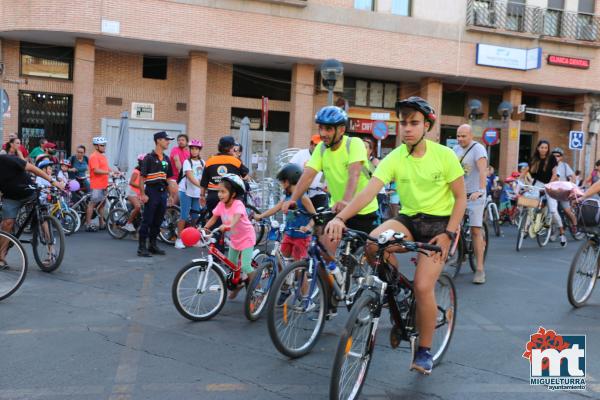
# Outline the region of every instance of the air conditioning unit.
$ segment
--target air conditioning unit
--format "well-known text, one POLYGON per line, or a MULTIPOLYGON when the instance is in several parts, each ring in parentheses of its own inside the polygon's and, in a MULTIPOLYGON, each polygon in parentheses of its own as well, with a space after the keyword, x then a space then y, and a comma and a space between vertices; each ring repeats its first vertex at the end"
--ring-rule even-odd
POLYGON ((478 26, 489 27, 493 27, 493 15, 492 4, 487 2, 475 2, 473 7, 474 17, 474 25, 478 26))
MULTIPOLYGON (((334 88, 334 92, 338 93, 342 93, 344 89, 344 80, 342 75, 336 82, 336 84, 334 88)), ((321 81, 320 76, 319 74, 318 78, 320 81, 320 89, 321 91, 325 91, 329 90, 324 86, 322 80, 321 81)))
POLYGON ((585 23, 579 22, 577 26, 577 34, 576 36, 577 40, 592 41, 596 41, 598 38, 598 28, 595 24, 591 23, 585 23))

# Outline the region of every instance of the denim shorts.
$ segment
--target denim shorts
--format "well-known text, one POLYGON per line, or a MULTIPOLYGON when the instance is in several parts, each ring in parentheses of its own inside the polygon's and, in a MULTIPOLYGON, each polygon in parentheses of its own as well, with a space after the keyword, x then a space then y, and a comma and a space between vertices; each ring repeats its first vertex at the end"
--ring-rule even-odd
POLYGON ((3 220, 12 219, 16 219, 16 218, 21 207, 25 204, 34 199, 35 195, 34 193, 32 196, 27 197, 23 199, 17 200, 5 198, 2 199, 2 210, 1 214, 3 220))
POLYGON ((196 211, 200 211, 199 198, 190 197, 184 191, 179 191, 180 211, 180 216, 181 220, 188 221, 190 214, 190 210, 192 209, 196 211))

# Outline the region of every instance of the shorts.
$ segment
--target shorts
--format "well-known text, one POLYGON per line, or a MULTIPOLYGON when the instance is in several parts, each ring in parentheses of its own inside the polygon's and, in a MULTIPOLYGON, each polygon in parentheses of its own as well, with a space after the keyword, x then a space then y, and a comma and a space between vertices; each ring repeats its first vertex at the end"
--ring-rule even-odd
POLYGON ((90 202, 94 204, 97 204, 103 201, 105 197, 106 193, 106 189, 91 189, 91 193, 90 202))
POLYGON ((23 199, 17 200, 5 198, 2 199, 2 207, 1 212, 2 220, 12 219, 16 219, 16 218, 21 207, 35 198, 35 193, 34 195, 27 197, 23 199))
POLYGON ((286 234, 284 234, 280 249, 283 254, 290 254, 292 258, 296 261, 306 258, 308 254, 308 248, 310 244, 311 237, 299 238, 292 237, 286 234))
POLYGON ((361 215, 358 214, 346 221, 346 227, 366 233, 369 233, 377 227, 377 223, 378 217, 376 212, 373 213, 361 215))
POLYGON ((126 195, 128 197, 137 197, 140 195, 130 187, 128 185, 126 195))
POLYGON ((179 191, 180 205, 180 219, 184 221, 188 221, 190 214, 190 210, 200 211, 199 198, 196 198, 189 196, 183 191, 179 191))
POLYGON ((471 227, 482 227, 483 222, 483 218, 485 207, 487 201, 486 196, 482 196, 475 201, 467 200, 467 207, 466 212, 470 213, 469 214, 469 223, 471 227))
POLYGON ((408 216, 404 214, 399 214, 395 219, 404 225, 412 235, 415 241, 427 243, 431 241, 436 236, 446 231, 448 222, 450 218, 449 216, 435 216, 423 214, 418 214, 414 216, 408 216))

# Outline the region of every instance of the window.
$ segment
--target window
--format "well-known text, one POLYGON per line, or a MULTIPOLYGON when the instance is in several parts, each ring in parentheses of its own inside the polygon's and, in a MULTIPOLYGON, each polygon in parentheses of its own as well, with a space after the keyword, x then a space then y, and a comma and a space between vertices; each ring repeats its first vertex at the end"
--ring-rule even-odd
POLYGON ((357 106, 395 109, 394 108, 398 97, 398 84, 392 82, 370 81, 358 79, 350 77, 344 77, 344 92, 343 97, 348 101, 350 105, 357 106))
POLYGON ((497 108, 498 110, 498 107, 502 101, 502 96, 500 95, 491 95, 489 98, 488 118, 497 119, 501 119, 501 117, 498 113, 497 108))
POLYGON ((151 56, 143 56, 143 78, 152 79, 156 79, 167 80, 167 57, 151 56))
POLYGON ((597 40, 598 33, 597 31, 597 27, 594 20, 594 13, 595 9, 594 4, 594 0, 579 0, 578 9, 579 14, 577 20, 577 33, 576 38, 579 40, 593 41, 597 40))
POLYGON ((462 117, 465 115, 466 93, 464 92, 449 92, 443 92, 442 103, 442 115, 454 116, 458 116, 462 117))
POLYGON ((595 10, 595 5, 594 7, 595 0, 579 0, 578 8, 578 12, 580 13, 589 14, 594 14, 595 10))
POLYGON ((410 8, 411 3, 410 0, 392 0, 392 11, 391 9, 392 14, 394 14, 404 16, 409 16, 411 15, 410 8))
MULTIPOLYGON (((258 130, 262 129, 261 110, 238 108, 231 108, 231 128, 235 129, 239 129, 241 120, 247 116, 250 120, 250 130, 258 130)), ((273 111, 269 111, 268 116, 267 130, 274 132, 289 132, 289 112, 273 111)))
POLYGON ((291 95, 291 71, 287 70, 283 70, 271 69, 234 65, 233 70, 232 95, 238 97, 256 98, 267 97, 272 100, 290 101, 291 95))
POLYGON ((355 105, 360 106, 367 106, 368 88, 368 83, 367 81, 358 80, 356 81, 355 100, 355 105))
POLYGON ((375 9, 375 0, 354 0, 354 7, 357 9, 369 11, 374 11, 375 9))
POLYGON ((65 47, 25 42, 20 42, 21 68, 21 75, 71 80, 73 73, 74 49, 70 47, 65 47))
POLYGON ((374 107, 379 107, 377 108, 383 107, 383 83, 379 82, 370 82, 369 99, 369 106, 374 107))
POLYGON ((395 106, 398 96, 398 85, 393 83, 386 83, 385 85, 384 96, 384 102, 383 107, 386 108, 395 108, 395 106))
POLYGON ((545 12, 544 17, 543 34, 550 36, 560 36, 564 6, 564 0, 548 0, 548 8, 545 12))
MULTIPOLYGON (((523 96, 522 99, 522 104, 527 104, 525 105, 529 108, 539 108, 539 98, 534 96, 523 96)), ((533 122, 538 122, 538 116, 534 114, 530 114, 526 113, 525 112, 524 121, 533 122)))
POLYGON ((526 8, 525 7, 525 0, 512 0, 507 3, 507 18, 506 25, 507 29, 520 32, 524 31, 524 24, 526 8))

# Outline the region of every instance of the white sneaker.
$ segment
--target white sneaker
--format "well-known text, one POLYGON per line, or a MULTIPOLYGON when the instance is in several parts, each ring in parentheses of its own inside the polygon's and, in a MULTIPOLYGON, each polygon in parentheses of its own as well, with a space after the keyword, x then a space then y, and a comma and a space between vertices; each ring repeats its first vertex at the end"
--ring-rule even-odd
POLYGON ((183 249, 187 247, 183 244, 183 243, 181 239, 177 239, 174 246, 177 249, 183 249))
POLYGON ((565 247, 567 244, 567 239, 565 235, 563 234, 564 235, 560 235, 560 243, 561 247, 565 247))
POLYGON ((132 223, 128 223, 124 225, 122 229, 128 232, 132 233, 136 231, 136 230, 132 223))

